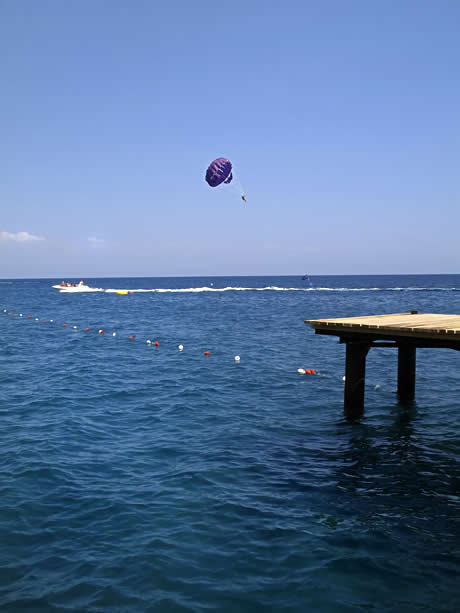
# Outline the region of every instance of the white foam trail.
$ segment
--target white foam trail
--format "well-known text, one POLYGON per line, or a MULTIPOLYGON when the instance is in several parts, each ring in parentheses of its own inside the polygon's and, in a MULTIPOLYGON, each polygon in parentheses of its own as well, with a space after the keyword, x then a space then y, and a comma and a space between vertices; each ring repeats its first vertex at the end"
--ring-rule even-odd
POLYGON ((393 292, 430 291, 428 292, 460 291, 460 288, 452 287, 361 287, 284 287, 275 286, 255 287, 228 286, 221 288, 203 286, 201 287, 177 288, 136 288, 132 289, 118 288, 113 288, 105 289, 88 287, 84 289, 72 288, 64 288, 59 292, 64 293, 73 293, 94 292, 113 293, 126 292, 130 294, 135 293, 199 293, 208 292, 212 293, 233 292, 241 292, 245 291, 256 292, 272 291, 275 292, 379 292, 393 292))
POLYGON ((205 287, 185 288, 163 288, 141 289, 106 289, 105 293, 114 293, 122 291, 126 291, 134 293, 144 293, 148 292, 165 293, 189 293, 212 292, 217 292, 215 293, 230 291, 309 291, 313 288, 286 288, 274 286, 269 286, 260 288, 242 287, 236 287, 230 286, 222 288, 218 288, 203 286, 205 287))
POLYGON ((364 287, 360 288, 332 287, 311 287, 307 288, 285 287, 272 286, 258 287, 245 287, 229 286, 222 288, 204 286, 202 287, 178 288, 124 289, 109 289, 103 290, 107 293, 127 292, 132 293, 198 293, 205 292, 218 293, 232 291, 268 291, 291 292, 359 292, 381 291, 385 292, 392 291, 460 291, 459 288, 452 288, 398 287, 389 288, 381 287, 364 287))

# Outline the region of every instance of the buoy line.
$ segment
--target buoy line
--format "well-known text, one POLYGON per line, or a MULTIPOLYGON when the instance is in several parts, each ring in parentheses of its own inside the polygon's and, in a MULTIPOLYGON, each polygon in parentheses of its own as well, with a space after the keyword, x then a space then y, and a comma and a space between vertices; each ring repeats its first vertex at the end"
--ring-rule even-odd
MULTIPOLYGON (((95 332, 101 336, 106 336, 108 332, 103 328, 93 328, 67 324, 68 323, 62 323, 62 328, 70 329, 76 331, 81 331, 85 333, 95 332)), ((40 322, 39 317, 35 317, 31 315, 24 316, 23 312, 18 314, 3 307, 2 312, 7 315, 18 316, 25 321, 30 320, 36 322, 40 322)), ((297 368, 297 373, 303 375, 324 376, 322 377, 328 376, 326 373, 320 372, 311 367, 309 368, 297 368)), ((149 347, 159 350, 160 344, 159 340, 153 340, 148 338, 142 341, 142 342, 149 347)), ((236 355, 232 358, 235 364, 240 364, 242 360, 240 355, 236 355)), ((130 334, 126 338, 130 341, 134 341, 138 340, 138 335, 130 334)), ((48 320, 42 318, 41 323, 57 324, 56 320, 52 319, 48 320)), ((203 352, 204 357, 207 358, 211 357, 211 352, 207 348, 203 352)), ((176 347, 179 352, 184 352, 184 344, 180 344, 176 347)), ((117 337, 118 333, 114 331, 108 334, 113 337, 117 337)), ((377 385, 375 389, 379 389, 381 387, 377 385)))
MULTIPOLYGON (((69 328, 76 331, 81 329, 86 333, 93 331, 88 327, 79 327, 76 325, 71 325, 63 322, 62 327, 65 328, 69 328)), ((145 339, 145 344, 154 348, 159 349, 160 344, 158 340, 145 339)), ((17 316, 18 314, 7 309, 3 307, 2 311, 4 314, 17 316)), ((97 333, 99 335, 106 335, 105 329, 101 328, 93 328, 97 333)), ((39 317, 35 317, 31 315, 27 315, 26 320, 32 320, 36 322, 40 321, 39 317)), ((42 323, 48 323, 57 324, 56 320, 52 319, 48 320, 42 318, 42 323)), ((136 340, 136 335, 131 334, 127 336, 129 341, 133 341, 136 340)), ((179 344, 176 349, 180 352, 184 351, 184 344, 179 344)), ((210 357, 210 350, 205 350, 202 354, 206 357, 210 357)), ((234 356, 234 362, 239 363, 241 359, 239 355, 234 356)), ((112 338, 117 336, 117 332, 115 331, 111 333, 112 338)), ((23 317, 21 312, 18 316, 23 317)))
MULTIPOLYGON (((296 370, 299 375, 306 375, 323 377, 327 377, 331 379, 336 379, 345 385, 345 376, 340 376, 329 375, 324 372, 320 372, 313 368, 297 368, 296 370)), ((98 328, 80 327, 76 325, 67 325, 67 323, 63 323, 62 328, 68 328, 77 332, 81 330, 86 333, 96 331, 98 335, 106 336, 107 334, 103 328, 98 328)), ((18 313, 3 307, 0 312, 15 317, 23 318, 23 321, 32 321, 40 323, 40 318, 29 315, 26 316, 22 313, 18 313)), ((159 350, 160 344, 158 340, 147 339, 142 342, 151 348, 159 350)), ((378 391, 382 389, 381 384, 370 384, 368 387, 373 389, 374 391, 378 391)), ((236 355, 232 358, 235 364, 241 364, 241 355, 236 355)), ((52 319, 48 320, 42 318, 41 323, 57 324, 56 320, 52 319)), ((138 340, 135 334, 127 335, 127 340, 132 341, 138 340)), ((203 351, 204 358, 210 358, 211 352, 207 349, 203 351)), ((184 352, 184 344, 180 344, 176 347, 179 352, 184 352)), ((118 333, 114 331, 108 334, 113 337, 117 337, 118 333)))

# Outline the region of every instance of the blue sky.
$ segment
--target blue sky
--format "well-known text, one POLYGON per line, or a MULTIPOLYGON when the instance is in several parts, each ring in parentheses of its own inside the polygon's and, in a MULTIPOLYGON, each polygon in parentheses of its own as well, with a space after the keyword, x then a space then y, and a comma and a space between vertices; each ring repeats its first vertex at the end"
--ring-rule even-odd
POLYGON ((53 277, 286 274, 460 273, 460 78, 460 3, 445 0, 307 1, 171 1, 17 1, 0 3, 0 76, 2 81, 0 215, 0 277, 53 277), (245 206, 231 188, 209 188, 203 180, 207 164, 220 155, 231 159, 249 200, 245 206))

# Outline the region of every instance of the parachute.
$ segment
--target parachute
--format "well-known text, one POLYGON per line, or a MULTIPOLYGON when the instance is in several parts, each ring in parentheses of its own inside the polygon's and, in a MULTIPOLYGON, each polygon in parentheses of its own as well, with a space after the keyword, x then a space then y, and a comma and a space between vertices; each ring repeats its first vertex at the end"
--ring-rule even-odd
MULTIPOLYGON (((234 178, 232 170, 232 163, 227 159, 222 157, 214 160, 207 169, 205 179, 209 186, 214 188, 222 184, 230 184, 234 178)), ((242 200, 246 203, 246 197, 242 188, 238 184, 237 189, 239 189, 242 200)), ((236 179, 234 183, 237 183, 236 179)))

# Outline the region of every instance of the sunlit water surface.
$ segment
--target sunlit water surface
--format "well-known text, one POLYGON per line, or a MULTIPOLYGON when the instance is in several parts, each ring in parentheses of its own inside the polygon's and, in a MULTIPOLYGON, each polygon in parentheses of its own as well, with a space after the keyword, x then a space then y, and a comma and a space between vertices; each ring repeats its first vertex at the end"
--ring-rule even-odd
POLYGON ((395 395, 397 354, 394 349, 372 349, 367 358, 366 411, 359 423, 343 419, 344 346, 334 337, 316 336, 304 319, 403 312, 414 308, 425 312, 460 313, 460 276, 311 277, 312 287, 299 277, 90 279, 89 286, 134 291, 128 295, 106 292, 61 295, 50 287, 56 280, 0 281, 0 609, 10 612, 171 612, 346 611, 451 612, 459 610, 459 501, 460 351, 427 349, 417 351, 416 403, 409 407, 399 406, 395 395), (299 375, 297 368, 314 368, 317 375, 299 375))

